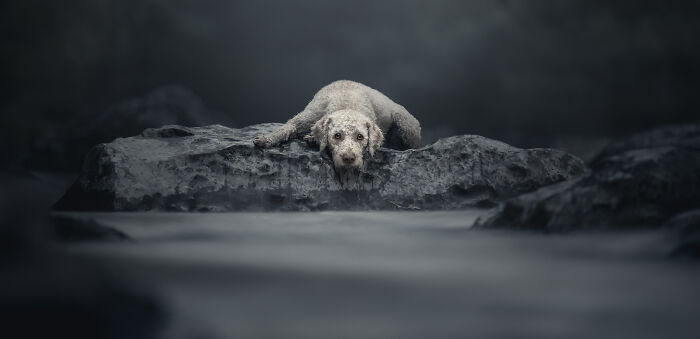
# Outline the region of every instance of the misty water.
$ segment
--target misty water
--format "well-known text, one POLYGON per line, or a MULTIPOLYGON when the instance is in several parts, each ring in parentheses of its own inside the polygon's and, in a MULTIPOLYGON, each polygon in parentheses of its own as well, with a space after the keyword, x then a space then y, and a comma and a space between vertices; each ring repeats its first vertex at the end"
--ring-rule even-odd
POLYGON ((163 338, 515 338, 696 338, 700 330, 700 270, 696 264, 667 260, 668 240, 662 232, 646 231, 619 233, 606 232, 553 235, 522 232, 472 230, 468 227, 483 212, 476 210, 433 212, 211 213, 70 213, 81 218, 91 218, 129 234, 133 242, 91 242, 65 245, 73 255, 92 258, 158 299, 167 312, 163 338))

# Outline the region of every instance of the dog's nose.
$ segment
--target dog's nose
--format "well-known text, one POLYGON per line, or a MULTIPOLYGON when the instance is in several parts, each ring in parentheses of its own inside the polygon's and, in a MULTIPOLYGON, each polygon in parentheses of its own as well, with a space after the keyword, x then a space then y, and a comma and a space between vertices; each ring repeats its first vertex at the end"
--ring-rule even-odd
POLYGON ((342 159, 344 163, 349 164, 354 163, 356 158, 355 157, 355 156, 350 154, 346 154, 342 156, 342 159))

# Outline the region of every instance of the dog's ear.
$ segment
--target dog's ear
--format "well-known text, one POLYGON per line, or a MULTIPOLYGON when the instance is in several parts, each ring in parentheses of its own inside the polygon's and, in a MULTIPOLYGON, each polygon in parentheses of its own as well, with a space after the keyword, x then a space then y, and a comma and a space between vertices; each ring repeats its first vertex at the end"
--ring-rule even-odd
POLYGON ((312 126, 311 133, 316 141, 319 145, 319 150, 322 151, 326 148, 328 140, 328 127, 331 121, 330 116, 329 118, 327 114, 320 119, 312 126))
POLYGON ((383 134, 381 130, 376 123, 372 122, 367 122, 366 124, 368 131, 368 147, 370 156, 374 156, 375 151, 383 144, 384 138, 383 134))

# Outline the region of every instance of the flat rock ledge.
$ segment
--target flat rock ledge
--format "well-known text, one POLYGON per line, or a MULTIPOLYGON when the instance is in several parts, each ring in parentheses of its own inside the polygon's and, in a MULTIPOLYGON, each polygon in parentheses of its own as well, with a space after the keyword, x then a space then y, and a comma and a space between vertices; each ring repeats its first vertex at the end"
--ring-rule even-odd
POLYGON ((253 136, 274 130, 281 124, 260 124, 238 129, 215 125, 192 128, 172 125, 146 130, 139 136, 117 139, 110 143, 97 145, 87 155, 79 178, 54 207, 60 210, 138 211, 142 210, 199 211, 282 210, 286 211, 394 209, 411 210, 457 209, 469 207, 491 207, 508 198, 581 175, 587 169, 580 159, 562 151, 551 149, 520 149, 495 140, 473 135, 456 136, 442 139, 420 149, 401 151, 382 148, 356 173, 336 173, 329 154, 300 141, 293 141, 271 149, 256 149, 252 142, 253 136))
POLYGON ((596 229, 662 228, 664 224, 676 216, 700 208, 700 123, 662 127, 621 139, 608 145, 590 165, 591 170, 579 177, 549 186, 505 201, 488 215, 477 220, 474 226, 478 228, 501 228, 534 230, 548 232, 563 232, 575 230, 596 229))

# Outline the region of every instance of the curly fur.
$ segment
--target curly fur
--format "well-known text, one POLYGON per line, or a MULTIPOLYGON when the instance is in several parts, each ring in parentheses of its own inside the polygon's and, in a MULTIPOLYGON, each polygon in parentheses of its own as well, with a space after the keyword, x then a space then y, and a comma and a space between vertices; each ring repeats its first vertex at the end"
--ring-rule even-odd
POLYGON ((269 134, 255 137, 254 142, 257 147, 272 147, 293 138, 303 138, 308 141, 318 143, 321 151, 329 147, 336 167, 355 168, 363 165, 363 150, 367 149, 371 157, 381 145, 397 149, 416 148, 420 146, 420 123, 404 107, 396 103, 378 91, 359 83, 346 80, 340 80, 327 85, 317 93, 303 111, 292 118, 277 130, 269 134), (359 139, 358 134, 362 135, 359 139))

